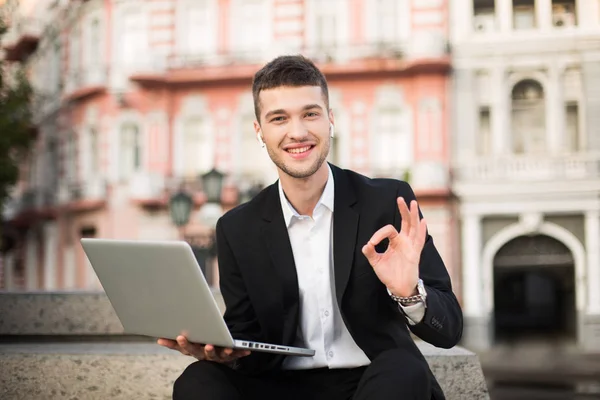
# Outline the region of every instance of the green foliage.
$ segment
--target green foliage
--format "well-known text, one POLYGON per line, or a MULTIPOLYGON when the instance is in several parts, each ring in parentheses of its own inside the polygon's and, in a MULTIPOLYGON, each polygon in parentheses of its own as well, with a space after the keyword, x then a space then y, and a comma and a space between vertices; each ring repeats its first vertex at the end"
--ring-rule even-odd
MULTIPOLYGON (((7 61, 0 59, 0 208, 9 195, 12 186, 17 182, 19 175, 19 166, 25 159, 34 137, 32 120, 31 105, 33 97, 33 90, 28 80, 23 67, 19 67, 14 78, 9 79, 8 74, 7 61)), ((6 32, 6 26, 0 17, 0 45, 2 45, 2 37, 6 32)))

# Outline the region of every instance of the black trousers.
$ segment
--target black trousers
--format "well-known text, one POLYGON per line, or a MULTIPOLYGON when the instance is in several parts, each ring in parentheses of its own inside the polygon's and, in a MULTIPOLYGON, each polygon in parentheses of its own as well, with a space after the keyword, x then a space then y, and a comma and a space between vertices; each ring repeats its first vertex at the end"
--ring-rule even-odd
POLYGON ((264 400, 268 399, 299 400, 377 400, 382 399, 405 400, 428 400, 432 399, 431 377, 429 367, 425 361, 402 349, 393 349, 382 353, 367 367, 348 369, 317 369, 293 371, 283 371, 267 376, 250 377, 221 364, 205 361, 198 361, 190 364, 174 383, 173 400, 236 400, 249 399, 264 400))

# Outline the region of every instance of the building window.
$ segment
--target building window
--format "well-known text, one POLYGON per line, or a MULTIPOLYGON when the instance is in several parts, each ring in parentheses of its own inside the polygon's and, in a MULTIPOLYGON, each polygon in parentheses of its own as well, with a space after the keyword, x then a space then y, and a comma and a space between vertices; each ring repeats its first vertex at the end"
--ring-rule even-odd
POLYGON ((72 72, 76 75, 80 68, 80 38, 81 32, 79 28, 75 27, 71 32, 69 39, 69 65, 72 72))
POLYGON ((206 56, 214 54, 216 51, 217 38, 216 25, 217 20, 216 11, 211 0, 182 0, 178 2, 179 10, 178 18, 181 24, 178 24, 179 32, 178 42, 181 53, 194 62, 201 62, 205 60, 206 56))
POLYGON ((136 172, 140 170, 141 166, 141 137, 138 126, 133 123, 126 123, 121 127, 120 138, 119 158, 120 174, 122 179, 128 179, 136 172))
POLYGON ((270 24, 267 23, 268 19, 269 5, 265 0, 237 0, 237 5, 235 13, 235 21, 233 25, 235 42, 233 47, 239 56, 256 57, 252 52, 266 49, 270 42, 271 37, 270 24), (258 24, 250 24, 246 21, 262 21, 258 24))
POLYGON ((526 79, 517 83, 512 90, 512 128, 514 151, 517 153, 539 153, 545 151, 545 111, 544 92, 542 86, 536 81, 530 79, 526 79))
POLYGON ((576 2, 575 0, 552 0, 552 10, 553 26, 557 28, 573 27, 577 25, 576 2))
POLYGON ((566 138, 569 151, 573 152, 582 151, 583 149, 582 136, 581 138, 579 123, 579 108, 577 102, 571 102, 566 104, 565 108, 566 118, 566 132, 567 136, 566 138))
POLYGON ((513 25, 515 30, 523 30, 532 29, 536 27, 535 7, 535 0, 513 0, 513 25))
POLYGON ((117 41, 120 45, 120 62, 126 67, 131 67, 136 65, 147 56, 148 41, 144 16, 139 10, 128 10, 123 16, 123 24, 122 37, 117 41))
POLYGON ((374 5, 377 10, 377 23, 375 26, 376 37, 378 38, 378 42, 389 44, 396 42, 400 37, 400 32, 402 25, 398 23, 399 11, 402 1, 400 0, 375 0, 374 5))
POLYGON ((491 152, 492 143, 491 142, 491 129, 490 108, 487 106, 482 106, 479 110, 479 130, 477 146, 478 146, 478 155, 489 155, 491 152))
POLYGON ((93 127, 89 129, 89 170, 90 176, 94 176, 98 174, 100 166, 99 163, 100 149, 98 145, 98 131, 93 127))
POLYGON ((342 23, 342 18, 344 14, 341 9, 344 4, 337 0, 332 0, 325 2, 313 2, 313 8, 314 38, 313 43, 316 50, 326 51, 330 52, 335 50, 337 46, 344 44, 342 39, 341 34, 343 28, 342 23))
POLYGON ((496 27, 495 2, 494 0, 474 0, 473 3, 474 16, 473 17, 474 27, 474 31, 483 33, 486 32, 491 32, 495 31, 496 27))
POLYGON ((76 183, 77 177, 77 135, 73 132, 71 132, 67 135, 67 139, 65 145, 65 176, 68 184, 76 183))
POLYGON ((214 152, 212 147, 208 140, 208 133, 205 128, 205 121, 199 117, 188 117, 183 124, 183 141, 182 145, 183 167, 183 174, 186 179, 195 179, 199 175, 208 171, 212 168, 214 161, 214 152))
POLYGON ((97 68, 102 62, 101 53, 102 55, 101 46, 101 41, 100 22, 99 18, 94 18, 89 26, 89 34, 87 46, 88 50, 88 63, 87 67, 92 68, 97 68))
POLYGON ((398 107, 391 106, 380 109, 377 114, 377 132, 374 142, 374 151, 372 161, 375 168, 378 173, 397 175, 410 165, 412 160, 413 150, 410 138, 410 133, 406 128, 404 111, 398 107))
POLYGON ((61 46, 59 41, 55 40, 53 44, 50 56, 50 75, 49 84, 50 94, 58 94, 61 88, 61 46))

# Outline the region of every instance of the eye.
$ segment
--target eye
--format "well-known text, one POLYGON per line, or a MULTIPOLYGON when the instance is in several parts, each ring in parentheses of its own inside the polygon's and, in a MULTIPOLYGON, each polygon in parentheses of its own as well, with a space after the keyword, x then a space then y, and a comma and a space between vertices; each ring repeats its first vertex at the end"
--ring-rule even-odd
POLYGON ((319 114, 316 112, 309 112, 305 115, 308 117, 317 117, 319 114))
POLYGON ((286 118, 282 116, 277 116, 279 117, 276 117, 272 119, 271 118, 271 122, 280 122, 284 120, 286 118))

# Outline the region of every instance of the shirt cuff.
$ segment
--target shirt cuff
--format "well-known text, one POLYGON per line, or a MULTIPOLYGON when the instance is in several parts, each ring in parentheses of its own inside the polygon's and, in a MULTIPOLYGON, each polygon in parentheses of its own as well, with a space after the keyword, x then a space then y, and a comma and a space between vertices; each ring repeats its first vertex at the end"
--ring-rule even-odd
POLYGON ((424 302, 421 302, 407 306, 403 306, 399 304, 398 305, 405 314, 410 325, 416 325, 421 322, 424 317, 426 308, 424 302))

